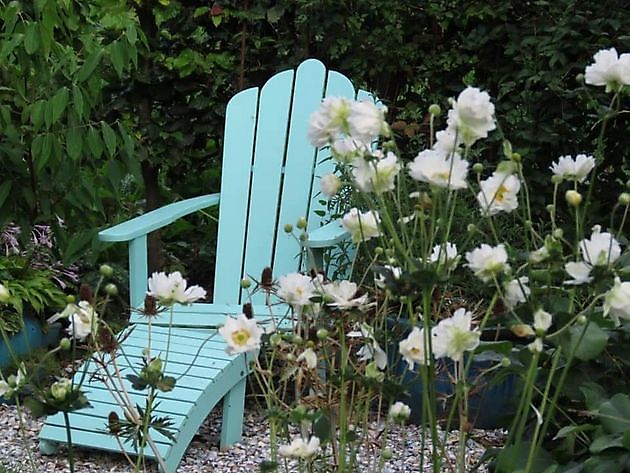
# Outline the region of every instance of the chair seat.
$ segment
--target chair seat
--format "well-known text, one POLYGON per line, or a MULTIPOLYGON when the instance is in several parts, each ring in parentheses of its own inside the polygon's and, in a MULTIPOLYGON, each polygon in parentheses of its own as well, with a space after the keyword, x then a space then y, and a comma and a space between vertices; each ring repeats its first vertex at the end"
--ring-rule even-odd
MULTIPOLYGON (((215 329, 172 328, 168 359, 166 355, 168 335, 168 327, 152 327, 151 340, 151 354, 166 361, 166 374, 177 379, 175 388, 171 392, 159 393, 157 399, 158 405, 154 412, 155 416, 169 418, 173 423, 170 430, 175 437, 174 441, 153 430, 150 433, 170 471, 174 471, 191 440, 210 411, 235 385, 244 380, 249 370, 246 355, 228 355, 225 351, 225 342, 215 329)), ((84 387, 91 406, 69 414, 74 444, 89 447, 98 445, 100 449, 121 452, 120 445, 108 431, 108 417, 111 412, 116 412, 120 418, 125 419, 122 410, 102 381, 91 375, 98 371, 95 362, 87 362, 84 368, 87 372, 84 387)), ((142 351, 146 348, 148 339, 148 325, 137 325, 126 330, 130 333, 121 346, 117 362, 123 376, 139 371, 142 358, 142 351)), ((66 433, 62 413, 49 417, 40 434, 40 441, 66 443, 66 433)), ((130 382, 125 379, 123 384, 133 402, 144 408, 147 390, 139 391, 133 389, 130 382)), ((125 452, 135 454, 132 442, 123 445, 125 452)), ((150 458, 155 458, 154 452, 147 446, 144 454, 150 458)), ((74 376, 77 382, 83 374, 82 369, 74 376)))

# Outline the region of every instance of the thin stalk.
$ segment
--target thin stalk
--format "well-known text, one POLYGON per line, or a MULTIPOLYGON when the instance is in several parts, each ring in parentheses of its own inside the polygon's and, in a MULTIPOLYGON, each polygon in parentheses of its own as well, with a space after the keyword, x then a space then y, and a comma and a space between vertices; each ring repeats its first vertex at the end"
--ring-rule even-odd
POLYGON ((74 460, 72 439, 70 423, 69 417, 67 411, 63 411, 64 422, 65 426, 66 433, 67 447, 67 456, 70 472, 70 473, 74 473, 75 469, 75 464, 74 460))
POLYGON ((23 417, 23 413, 20 402, 18 393, 15 394, 15 399, 18 421, 20 433, 23 439, 24 447, 27 452, 30 467, 32 472, 36 473, 37 469, 32 455, 31 448, 29 448, 29 440, 24 426, 23 417))

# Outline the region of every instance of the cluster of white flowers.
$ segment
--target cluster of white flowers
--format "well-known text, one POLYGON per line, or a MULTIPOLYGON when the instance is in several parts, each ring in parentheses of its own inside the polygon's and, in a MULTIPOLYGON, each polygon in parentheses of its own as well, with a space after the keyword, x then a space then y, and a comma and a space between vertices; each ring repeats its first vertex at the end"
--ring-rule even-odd
POLYGON ((598 51, 593 57, 594 63, 586 67, 585 72, 585 81, 587 84, 606 87, 606 92, 617 92, 621 86, 630 85, 630 54, 623 54, 619 55, 615 48, 598 51))
POLYGON ((192 303, 206 296, 206 291, 197 285, 189 287, 187 287, 187 282, 182 276, 180 272, 177 271, 169 274, 162 272, 152 274, 148 281, 149 290, 147 294, 155 298, 159 304, 165 307, 169 307, 176 303, 187 305, 192 303))
MULTIPOLYGON (((442 320, 431 329, 431 344, 433 356, 437 358, 448 357, 455 361, 463 361, 464 352, 475 350, 479 344, 480 334, 478 330, 472 328, 472 313, 461 307, 455 311, 451 317, 442 320)), ((427 365, 429 361, 429 355, 426 349, 425 330, 414 326, 407 338, 399 342, 399 351, 403 358, 408 364, 409 369, 413 369, 415 364, 427 365)))
POLYGON ((364 192, 372 192, 379 194, 395 189, 395 179, 400 170, 400 165, 397 157, 394 153, 389 152, 385 155, 379 151, 375 151, 365 158, 358 158, 353 161, 352 175, 358 188, 364 192))
POLYGON ((380 222, 380 217, 377 211, 372 211, 360 212, 357 208, 353 208, 345 214, 341 221, 342 225, 346 231, 348 231, 354 243, 356 243, 369 240, 380 235, 381 233, 379 226, 380 222))

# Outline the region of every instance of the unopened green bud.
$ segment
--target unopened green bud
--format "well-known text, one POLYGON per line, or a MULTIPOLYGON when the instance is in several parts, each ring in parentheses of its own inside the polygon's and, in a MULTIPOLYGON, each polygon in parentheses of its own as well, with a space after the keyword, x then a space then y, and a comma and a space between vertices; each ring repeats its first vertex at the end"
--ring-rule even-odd
POLYGON ((618 199, 619 204, 626 206, 630 205, 630 193, 625 192, 621 194, 620 195, 618 199))
POLYGON ((294 354, 290 353, 289 352, 286 356, 286 360, 289 362, 295 362, 296 358, 294 354))
POLYGON ((307 241, 308 239, 308 233, 306 232, 302 232, 299 237, 300 241, 307 241))
POLYGON ((556 228, 553 232, 552 234, 554 238, 558 239, 562 239, 564 235, 563 229, 560 228, 556 228))
POLYGON ((382 452, 382 458, 385 460, 389 460, 393 458, 393 452, 391 448, 384 448, 382 452))
POLYGON ((248 278, 243 278, 242 280, 241 278, 240 284, 241 288, 246 289, 248 289, 251 285, 251 280, 248 278))
POLYGON ((162 360, 159 357, 152 359, 148 366, 148 370, 151 372, 156 373, 160 373, 162 372, 163 364, 162 360))
POLYGON ((506 368, 510 366, 511 365, 511 361, 509 358, 505 357, 503 357, 500 362, 502 367, 506 368))
POLYGON ((106 294, 107 294, 111 296, 116 296, 118 293, 118 289, 115 283, 109 283, 104 287, 106 294))
POLYGON ((441 109, 441 107, 437 104, 431 104, 428 109, 428 112, 435 117, 440 116, 442 112, 441 109))
POLYGON ((323 340, 327 339, 329 335, 329 331, 328 330, 324 328, 321 328, 317 330, 316 335, 318 339, 323 341, 323 340))
POLYGON ((524 223, 524 227, 529 230, 533 227, 532 221, 530 220, 526 220, 524 223))
POLYGON ((52 384, 50 389, 53 397, 54 398, 59 401, 63 401, 72 390, 71 380, 64 378, 52 384))
POLYGON ((289 224, 285 224, 284 227, 284 231, 287 233, 291 233, 293 230, 293 225, 289 224))
POLYGON ((471 223, 467 225, 467 232, 472 233, 476 231, 477 229, 476 225, 471 223))
POLYGON ((300 217, 297 222, 296 224, 297 228, 301 229, 302 230, 306 229, 307 225, 307 221, 305 217, 300 217))
POLYGON ((517 168, 516 164, 514 162, 510 161, 502 161, 498 164, 496 169, 498 173, 507 174, 512 174, 516 172, 517 168))
POLYGON ((482 173, 484 169, 484 165, 481 163, 475 163, 472 167, 473 172, 474 172, 478 174, 482 173))
POLYGON ((376 255, 382 255, 384 253, 384 249, 383 248, 379 246, 380 247, 376 247, 374 251, 376 255))
POLYGON ((583 73, 580 73, 575 76, 576 81, 581 84, 584 83, 585 79, 585 77, 583 73))
POLYGON ((555 210, 555 208, 553 204, 550 204, 546 206, 546 209, 548 213, 553 214, 555 210))
POLYGON ((301 404, 299 405, 297 405, 293 410, 293 411, 296 415, 300 417, 304 416, 307 412, 307 410, 305 406, 301 404))
POLYGON ((100 274, 104 277, 111 277, 113 274, 113 268, 110 266, 106 264, 104 264, 100 266, 99 270, 100 274))
POLYGON ((271 345, 276 346, 280 344, 282 340, 282 338, 281 334, 277 333, 273 333, 275 334, 271 335, 270 340, 271 345))
POLYGON ((76 301, 76 297, 73 295, 67 295, 66 297, 66 301, 68 304, 72 304, 76 301))
POLYGON ((516 153, 512 153, 510 157, 511 160, 517 163, 520 163, 522 160, 520 153, 516 153))
POLYGON ((563 177, 560 175, 554 175, 556 174, 552 175, 551 180, 553 184, 561 184, 563 180, 563 177))
POLYGON ((69 339, 70 338, 65 337, 60 340, 59 345, 60 349, 64 350, 65 351, 69 350, 71 347, 71 343, 69 339))
POLYGON ((629 179, 626 183, 626 188, 629 189, 630 189, 630 181, 629 179))
POLYGON ((295 334, 292 338, 292 342, 297 345, 299 345, 303 343, 304 341, 303 337, 300 337, 302 336, 295 334))
POLYGON ((399 300, 402 304, 406 304, 409 300, 409 298, 408 297, 403 295, 404 296, 400 296, 399 300))
POLYGON ((580 325, 584 325, 587 323, 587 319, 586 316, 582 315, 581 315, 577 317, 576 322, 580 325))
POLYGON ((311 340, 308 340, 306 343, 306 347, 311 349, 315 347, 315 342, 311 340))
POLYGON ((578 192, 574 190, 568 190, 565 194, 565 198, 568 204, 572 206, 576 207, 580 205, 582 201, 582 195, 578 192))

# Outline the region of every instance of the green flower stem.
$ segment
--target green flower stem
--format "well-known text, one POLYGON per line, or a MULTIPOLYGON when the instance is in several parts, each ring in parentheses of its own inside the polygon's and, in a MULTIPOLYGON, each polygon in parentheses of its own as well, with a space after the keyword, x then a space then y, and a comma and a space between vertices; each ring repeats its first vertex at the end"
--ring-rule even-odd
MULTIPOLYGON (((441 456, 438 450, 439 440, 437 429, 437 415, 435 403, 435 361, 431 355, 432 351, 431 331, 432 321, 431 303, 432 301, 432 291, 425 290, 423 293, 423 320, 425 353, 427 353, 428 365, 420 367, 423 390, 423 413, 426 413, 429 422, 432 444, 432 468, 435 473, 439 473, 441 462, 441 456)), ((423 456, 422 450, 420 455, 423 456)))
POLYGON ((19 427, 20 433, 22 437, 24 447, 26 451, 30 466, 33 473, 37 473, 37 470, 31 450, 29 446, 29 440, 24 426, 23 415, 23 411, 20 402, 18 393, 14 394, 19 427))
POLYGON ((75 469, 75 465, 74 461, 72 440, 70 422, 68 412, 64 410, 63 413, 65 428, 66 432, 67 446, 67 456, 70 472, 70 473, 74 473, 75 469))
POLYGON ((466 384, 466 369, 462 359, 454 363, 457 370, 457 391, 461 392, 460 396, 459 413, 459 444, 457 456, 457 472, 462 473, 466 473, 466 445, 467 435, 468 411, 468 388, 466 384))
POLYGON ((345 369, 347 362, 348 352, 345 341, 345 336, 342 323, 338 327, 340 335, 339 335, 341 354, 339 370, 340 369, 340 381, 339 428, 340 432, 339 436, 340 442, 338 454, 338 473, 346 473, 346 456, 347 422, 346 390, 345 369))
MULTIPOLYGON (((138 451, 138 456, 135 467, 135 471, 139 473, 140 468, 144 461, 144 451, 147 441, 150 420, 154 395, 154 389, 151 385, 147 398, 147 402, 146 407, 143 418, 141 419, 142 423, 142 435, 140 441, 140 445, 138 451)), ((157 456, 160 457, 159 453, 157 456)))
POLYGON ((168 329, 167 340, 165 359, 164 358, 163 369, 162 371, 165 375, 170 351, 171 334, 172 332, 173 320, 173 316, 174 310, 172 305, 170 309, 168 329))
MULTIPOLYGON (((624 211, 624 212, 621 223, 620 222, 619 228, 616 233, 617 238, 619 238, 622 234, 623 236, 623 230, 625 227, 625 223, 629 212, 630 206, 630 205, 626 205, 624 211)), ((612 225, 611 223, 611 227, 612 229, 612 225)), ((612 245, 612 240, 611 243, 612 245)))

